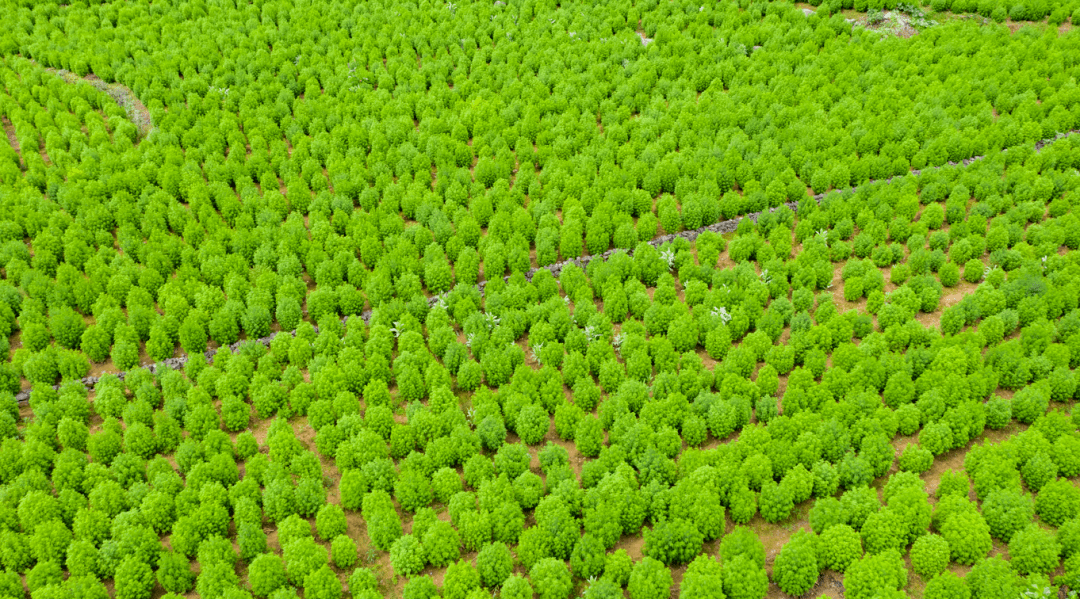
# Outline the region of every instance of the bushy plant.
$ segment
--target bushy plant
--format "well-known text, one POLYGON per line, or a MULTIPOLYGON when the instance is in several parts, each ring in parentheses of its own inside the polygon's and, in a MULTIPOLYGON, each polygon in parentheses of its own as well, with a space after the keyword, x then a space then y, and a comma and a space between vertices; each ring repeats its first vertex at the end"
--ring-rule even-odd
POLYGON ((904 562, 899 552, 893 549, 877 554, 868 554, 855 562, 848 568, 844 576, 845 596, 855 599, 870 599, 887 590, 899 590, 906 586, 908 577, 904 562))
POLYGON ((1021 597, 1022 581, 1016 570, 1000 555, 978 561, 964 579, 973 597, 982 598, 1004 599, 1008 597, 1021 597))
POLYGON ((511 575, 514 563, 513 556, 510 550, 504 543, 495 542, 486 544, 477 555, 477 566, 482 584, 486 587, 492 588, 503 584, 511 575))
POLYGON ((540 560, 530 568, 529 578, 537 594, 540 599, 568 599, 573 587, 570 573, 563 561, 549 557, 540 560))
POLYGON ((434 523, 424 534, 422 544, 425 556, 428 562, 437 567, 443 567, 457 560, 460 554, 460 541, 457 531, 447 522, 441 520, 434 523))
POLYGON ((1025 575, 1035 573, 1048 573, 1058 567, 1062 548, 1052 533, 1035 524, 1031 523, 1014 534, 1009 542, 1009 550, 1010 562, 1017 571, 1025 575))
POLYGON ((606 555, 603 576, 612 580, 621 586, 625 586, 628 582, 634 564, 626 549, 618 549, 606 555))
POLYGON ((316 529, 320 539, 327 541, 345 533, 347 529, 347 523, 344 511, 340 504, 326 503, 318 511, 315 519, 316 529))
POLYGON ((1008 543, 1014 534, 1025 527, 1033 518, 1035 511, 1034 501, 1019 489, 1013 488, 1001 488, 990 492, 983 503, 981 512, 990 528, 990 532, 992 536, 1008 543))
POLYGON ((773 564, 773 579, 780 588, 786 593, 793 596, 799 596, 804 594, 816 584, 820 570, 817 558, 815 544, 819 541, 812 534, 801 531, 795 534, 790 541, 782 547, 773 564))
POLYGON ((768 591, 768 577, 763 567, 754 561, 751 557, 743 552, 730 559, 725 558, 722 574, 723 578, 723 590, 726 596, 731 599, 763 599, 768 591))
POLYGON ((263 553, 252 560, 248 567, 248 578, 253 594, 258 597, 267 597, 276 590, 286 584, 286 574, 284 562, 280 556, 270 553, 263 553))
POLYGON ((1060 526, 1070 519, 1075 517, 1080 511, 1080 491, 1069 480, 1058 478, 1045 484, 1035 498, 1035 510, 1041 520, 1052 526, 1060 526))
POLYGON ((912 546, 910 556, 913 570, 921 576, 926 577, 934 576, 944 571, 949 561, 949 544, 943 537, 933 534, 927 534, 918 538, 912 546))
POLYGON ((659 561, 647 556, 636 563, 630 575, 627 588, 630 599, 662 599, 670 595, 670 588, 673 582, 670 570, 659 561))
POLYGON ((395 572, 399 575, 409 577, 421 571, 425 566, 427 561, 423 548, 418 540, 412 535, 402 535, 390 546, 390 560, 395 572))
POLYGON ((342 586, 337 576, 328 565, 324 565, 319 568, 305 577, 303 586, 305 598, 320 599, 339 599, 342 595, 342 586))
POLYGON ((701 550, 703 539, 701 532, 692 523, 680 518, 673 518, 655 524, 652 529, 648 529, 644 532, 645 546, 645 554, 667 565, 689 563, 701 550))
POLYGON ((927 583, 923 591, 923 595, 924 599, 967 599, 972 595, 965 579, 960 577, 952 572, 946 571, 931 578, 927 583))
POLYGON ((117 567, 115 577, 115 596, 120 599, 148 599, 152 594, 155 584, 154 574, 151 566, 133 556, 129 556, 121 561, 117 567))
MULTIPOLYGON (((174 551, 168 551, 161 554, 158 560, 157 580, 166 591, 179 594, 188 592, 192 588, 196 575, 191 571, 190 561, 184 556, 174 551)), ((284 577, 284 570, 282 566, 282 577, 284 577)))
POLYGON ((819 565, 842 573, 856 560, 862 555, 862 544, 860 534, 846 524, 841 523, 829 527, 821 533, 818 544, 819 552, 819 565))
POLYGON ((516 574, 509 577, 503 584, 501 591, 501 597, 508 599, 532 599, 534 595, 533 589, 529 579, 516 574))
POLYGON ((334 538, 331 544, 331 558, 335 566, 340 569, 345 569, 353 566, 356 562, 358 558, 357 547, 356 542, 346 535, 342 534, 334 538))
POLYGON ((949 545, 950 560, 963 565, 971 565, 988 553, 993 545, 990 535, 990 529, 982 515, 973 511, 963 511, 948 517, 940 528, 942 536, 949 545))
POLYGON ((786 485, 778 484, 769 479, 762 487, 758 506, 762 516, 766 522, 774 523, 783 521, 789 517, 794 505, 791 489, 786 485))

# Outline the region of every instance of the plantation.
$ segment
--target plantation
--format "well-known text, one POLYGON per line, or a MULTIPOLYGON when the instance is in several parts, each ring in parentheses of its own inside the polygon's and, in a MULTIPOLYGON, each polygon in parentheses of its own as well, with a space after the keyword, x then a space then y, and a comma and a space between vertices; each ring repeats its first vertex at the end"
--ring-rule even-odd
POLYGON ((1080 217, 1080 4, 1059 0, 934 0, 922 7, 879 0, 697 3, 649 0, 460 2, 219 0, 41 3, 0 2, 0 270, 0 598, 509 599, 754 599, 786 597, 973 599, 1074 596, 1080 586, 1080 217), (909 19, 901 32, 879 25, 883 11, 909 19))

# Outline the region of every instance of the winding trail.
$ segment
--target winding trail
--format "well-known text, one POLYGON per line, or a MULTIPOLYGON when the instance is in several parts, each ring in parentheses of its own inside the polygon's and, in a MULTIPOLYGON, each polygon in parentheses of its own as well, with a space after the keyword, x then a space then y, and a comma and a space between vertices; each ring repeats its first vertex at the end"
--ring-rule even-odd
MULTIPOLYGON (((749 219, 755 223, 762 214, 777 211, 781 206, 777 206, 766 211, 755 212, 695 229, 659 236, 647 242, 651 246, 658 247, 671 242, 677 238, 683 238, 692 241, 704 232, 709 231, 722 234, 734 232, 742 220, 749 219)), ((583 269, 592 261, 596 259, 604 260, 616 253, 625 253, 632 256, 633 250, 619 249, 609 250, 601 254, 587 255, 532 269, 524 274, 529 281, 539 270, 547 270, 557 277, 565 266, 573 264, 583 269)), ((189 359, 188 354, 154 363, 146 363, 140 366, 155 374, 159 368, 179 369, 184 367, 189 359)), ((254 341, 267 346, 279 334, 295 334, 295 331, 281 331, 259 339, 239 341, 228 346, 231 353, 236 353, 242 344, 254 341)), ((917 176, 926 170, 936 170, 949 166, 965 166, 986 159, 984 154, 930 169, 912 169, 909 173, 917 176)), ((1054 138, 1040 140, 1033 145, 1036 154, 1049 144, 1080 133, 1079 129, 1057 134, 1054 138)), ((862 185, 823 193, 812 196, 815 201, 819 202, 830 193, 853 191, 862 186, 891 182, 896 176, 880 180, 870 180, 862 185)), ((89 376, 79 379, 84 386, 92 390, 100 377, 89 376)), ((17 402, 26 403, 29 399, 30 391, 22 391, 15 395, 17 402)), ((366 310, 359 315, 366 322, 370 321, 372 310, 366 310)), ((216 350, 208 350, 203 354, 211 364, 216 350)), ((795 202, 788 202, 781 205, 795 210, 799 204, 795 202)), ((482 281, 475 286, 482 296, 486 281, 482 281)), ((429 305, 434 305, 440 296, 429 298, 429 305)), ((126 373, 122 371, 114 374, 122 380, 126 373)), ((342 317, 342 323, 346 322, 349 317, 342 317)), ((1001 149, 1001 153, 1007 152, 1009 148, 1001 149)), ((53 389, 59 389, 60 385, 54 385, 53 389)), ((504 276, 504 280, 509 280, 510 276, 504 276)))
POLYGON ((67 70, 43 66, 32 58, 21 57, 48 72, 58 76, 69 84, 87 83, 111 97, 120 107, 124 109, 129 119, 138 128, 140 139, 143 139, 155 130, 149 110, 131 89, 120 83, 108 83, 93 73, 89 73, 83 76, 67 70))

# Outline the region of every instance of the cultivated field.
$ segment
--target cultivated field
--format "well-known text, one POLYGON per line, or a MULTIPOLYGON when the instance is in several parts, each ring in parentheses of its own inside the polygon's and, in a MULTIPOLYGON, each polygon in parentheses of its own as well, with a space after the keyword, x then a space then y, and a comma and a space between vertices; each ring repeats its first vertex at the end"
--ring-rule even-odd
POLYGON ((0 550, 0 599, 378 599, 628 599, 899 598, 958 599, 1076 598, 1080 587, 1080 279, 1080 0, 933 0, 925 6, 863 0, 803 3, 687 0, 508 1, 154 0, 55 3, 1 0, 0 10, 0 260, 0 550))

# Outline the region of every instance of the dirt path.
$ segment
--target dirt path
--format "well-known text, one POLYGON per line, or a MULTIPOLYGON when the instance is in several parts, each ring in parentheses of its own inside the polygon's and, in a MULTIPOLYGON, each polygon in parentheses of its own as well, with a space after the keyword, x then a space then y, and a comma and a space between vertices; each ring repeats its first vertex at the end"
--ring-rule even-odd
POLYGON ((21 166, 25 167, 25 162, 22 158, 20 145, 15 132, 14 127, 10 120, 7 116, 0 116, 0 121, 6 134, 9 143, 17 155, 21 166))
MULTIPOLYGON (((140 139, 144 138, 154 131, 155 127, 148 109, 132 90, 120 83, 108 83, 101 79, 96 74, 90 73, 82 77, 68 70, 48 67, 42 67, 45 71, 55 74, 71 84, 82 82, 88 83, 100 91, 110 96, 118 105, 124 109, 128 117, 136 126, 140 135, 140 139)), ((42 66, 32 59, 25 59, 36 65, 42 66)))

